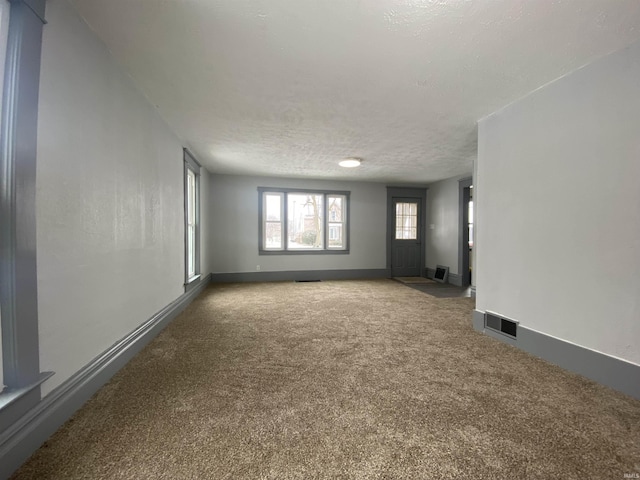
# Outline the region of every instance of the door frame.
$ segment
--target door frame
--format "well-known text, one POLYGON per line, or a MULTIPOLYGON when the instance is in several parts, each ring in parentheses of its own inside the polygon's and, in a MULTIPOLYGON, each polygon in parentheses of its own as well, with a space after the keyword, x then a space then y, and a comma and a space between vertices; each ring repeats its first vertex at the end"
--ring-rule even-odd
POLYGON ((420 255, 420 268, 421 276, 425 276, 426 272, 425 265, 425 260, 426 240, 425 236, 426 230, 426 211, 427 187, 393 187, 387 186, 387 220, 386 249, 387 257, 386 266, 389 279, 392 275, 391 262, 392 264, 392 243, 394 231, 394 217, 393 202, 394 198, 413 198, 420 199, 420 212, 419 217, 420 221, 419 236, 421 242, 420 255))
POLYGON ((469 191, 464 191, 473 185, 473 179, 469 177, 459 180, 459 216, 458 239, 458 273, 461 280, 462 286, 468 286, 472 283, 469 281, 470 261, 469 248, 468 243, 464 244, 469 240, 466 234, 468 227, 468 211, 469 191))

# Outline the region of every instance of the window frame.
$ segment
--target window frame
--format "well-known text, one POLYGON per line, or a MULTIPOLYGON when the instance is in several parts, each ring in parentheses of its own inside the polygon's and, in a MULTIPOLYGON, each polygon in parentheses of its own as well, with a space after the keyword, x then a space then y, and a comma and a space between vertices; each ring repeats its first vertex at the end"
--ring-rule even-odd
POLYGON ((350 254, 350 191, 344 191, 292 188, 266 187, 258 187, 258 249, 259 255, 323 255, 350 254), (288 197, 291 193, 295 194, 322 195, 323 214, 322 221, 323 249, 287 249, 288 229, 288 197), (282 245, 281 249, 265 249, 266 218, 265 213, 265 194, 276 194, 281 196, 282 245), (331 195, 344 197, 343 218, 342 222, 331 221, 327 211, 328 199, 331 195), (341 223, 343 228, 344 246, 340 248, 329 247, 329 223, 341 223))
POLYGON ((184 246, 185 244, 184 257, 185 291, 188 291, 195 287, 201 280, 200 231, 201 227, 200 210, 200 171, 201 165, 189 151, 185 147, 184 152, 184 173, 183 177, 184 189, 184 246), (195 181, 193 196, 194 196, 193 215, 194 219, 193 226, 193 246, 189 240, 190 216, 190 211, 189 206, 190 202, 189 187, 189 171, 194 175, 195 181), (190 273, 190 251, 193 247, 194 267, 194 274, 190 273))
POLYGON ((0 432, 5 431, 41 400, 41 384, 55 372, 40 372, 37 298, 36 198, 33 186, 36 182, 38 97, 42 31, 44 23, 45 0, 12 0, 4 4, 3 19, 6 35, 1 120, 0 151, 0 170, 4 174, 0 181, 0 249, 3 253, 3 260, 0 264, 0 321, 2 325, 2 381, 4 388, 0 387, 0 432))
POLYGON ((405 240, 410 241, 420 241, 420 234, 418 226, 420 211, 420 206, 419 202, 403 200, 395 202, 394 220, 394 240, 399 241, 405 240), (411 205, 415 205, 415 213, 411 213, 411 205), (406 220, 410 220, 409 225, 406 225, 406 220), (401 212, 398 212, 398 207, 401 206, 401 212), (409 210, 407 214, 406 206, 409 206, 409 210), (399 223, 399 220, 403 220, 402 224, 399 223), (399 232, 403 236, 397 236, 399 232), (416 236, 411 236, 412 233, 416 236))

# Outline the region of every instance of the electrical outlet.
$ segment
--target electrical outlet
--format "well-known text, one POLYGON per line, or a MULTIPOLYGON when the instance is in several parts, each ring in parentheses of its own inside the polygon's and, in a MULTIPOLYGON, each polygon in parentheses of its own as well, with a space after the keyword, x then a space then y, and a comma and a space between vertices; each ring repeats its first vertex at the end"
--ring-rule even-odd
POLYGON ((260 265, 256 265, 256 271, 260 271, 261 270, 261 266, 260 265))

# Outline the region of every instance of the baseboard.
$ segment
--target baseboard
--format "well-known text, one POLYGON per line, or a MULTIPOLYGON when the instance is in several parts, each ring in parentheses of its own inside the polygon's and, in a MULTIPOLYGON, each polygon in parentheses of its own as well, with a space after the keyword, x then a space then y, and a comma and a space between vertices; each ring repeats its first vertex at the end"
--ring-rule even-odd
MULTIPOLYGON (((447 279, 447 283, 457 286, 462 286, 462 275, 450 272, 449 273, 447 279)), ((426 270, 426 277, 432 279, 435 277, 435 269, 427 267, 426 270)))
POLYGON ((474 330, 482 332, 484 329, 484 312, 479 311, 474 309, 472 315, 472 322, 474 330))
POLYGON ((124 338, 115 344, 46 396, 33 408, 0 435, 0 479, 6 479, 26 461, 31 455, 36 450, 98 390, 146 345, 169 323, 191 303, 196 296, 204 290, 211 280, 209 274, 194 288, 182 295, 124 338))
POLYGON ((456 286, 462 286, 462 275, 450 272, 448 276, 448 283, 449 283, 456 286))
POLYGON ((289 281, 316 280, 346 280, 359 279, 382 278, 390 278, 390 269, 350 269, 348 270, 319 270, 297 271, 271 271, 249 272, 227 273, 216 273, 212 274, 212 282, 217 283, 256 282, 289 281))
POLYGON ((484 312, 474 310, 472 321, 474 329, 503 342, 507 343, 556 365, 631 396, 640 400, 640 366, 542 333, 518 324, 517 339, 511 338, 494 331, 484 328, 484 312))

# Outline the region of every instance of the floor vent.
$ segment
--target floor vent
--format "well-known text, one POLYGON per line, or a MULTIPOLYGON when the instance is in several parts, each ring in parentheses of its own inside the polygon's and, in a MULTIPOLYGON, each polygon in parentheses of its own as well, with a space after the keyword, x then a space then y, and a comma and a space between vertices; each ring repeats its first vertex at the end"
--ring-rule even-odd
POLYGON ((489 312, 485 312, 485 328, 487 328, 499 332, 512 338, 517 338, 517 328, 518 322, 505 318, 489 312))
POLYGON ((295 280, 296 283, 302 283, 317 282, 321 282, 321 280, 317 279, 312 279, 308 280, 295 280))

